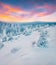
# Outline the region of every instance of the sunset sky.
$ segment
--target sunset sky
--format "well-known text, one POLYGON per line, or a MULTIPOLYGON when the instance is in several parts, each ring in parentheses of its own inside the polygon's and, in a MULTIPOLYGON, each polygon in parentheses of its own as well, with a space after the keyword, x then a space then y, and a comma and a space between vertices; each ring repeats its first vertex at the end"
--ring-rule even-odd
POLYGON ((37 21, 50 22, 56 22, 56 0, 0 0, 0 21, 9 22, 32 22, 37 21))

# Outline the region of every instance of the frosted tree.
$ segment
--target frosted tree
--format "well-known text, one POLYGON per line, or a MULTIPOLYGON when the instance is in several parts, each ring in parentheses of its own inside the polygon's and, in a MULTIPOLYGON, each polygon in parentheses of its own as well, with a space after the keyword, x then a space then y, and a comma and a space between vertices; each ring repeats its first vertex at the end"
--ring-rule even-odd
POLYGON ((42 31, 40 35, 40 37, 37 44, 38 47, 42 47, 43 49, 43 47, 47 48, 48 47, 48 43, 47 39, 48 35, 47 33, 49 32, 45 31, 42 31))

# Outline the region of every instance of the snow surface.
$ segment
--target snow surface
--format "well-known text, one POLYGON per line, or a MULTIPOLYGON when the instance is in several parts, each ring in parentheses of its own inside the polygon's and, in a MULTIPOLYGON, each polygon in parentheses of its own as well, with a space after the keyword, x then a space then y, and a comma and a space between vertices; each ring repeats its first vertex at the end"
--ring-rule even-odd
POLYGON ((0 65, 56 65, 56 23, 35 23, 37 22, 33 23, 4 23, 0 22, 0 65))

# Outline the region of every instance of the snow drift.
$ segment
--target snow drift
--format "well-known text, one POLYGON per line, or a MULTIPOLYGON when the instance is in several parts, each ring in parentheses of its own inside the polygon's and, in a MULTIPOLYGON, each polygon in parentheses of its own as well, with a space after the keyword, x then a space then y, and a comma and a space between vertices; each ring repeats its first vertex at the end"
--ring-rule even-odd
POLYGON ((56 65, 56 23, 52 22, 54 23, 47 23, 49 22, 46 23, 42 22, 38 23, 40 22, 26 23, 8 23, 0 22, 0 65, 56 65))

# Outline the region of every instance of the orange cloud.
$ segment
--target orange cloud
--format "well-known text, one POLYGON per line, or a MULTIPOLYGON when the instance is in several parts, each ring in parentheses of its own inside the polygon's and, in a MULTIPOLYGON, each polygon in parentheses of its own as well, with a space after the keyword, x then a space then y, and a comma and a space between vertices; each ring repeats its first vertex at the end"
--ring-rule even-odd
POLYGON ((13 7, 13 6, 1 3, 0 4, 0 8, 1 6, 0 13, 0 20, 2 21, 15 22, 19 21, 20 22, 33 21, 37 21, 35 20, 41 17, 43 17, 47 15, 51 14, 56 11, 56 7, 54 6, 49 5, 47 4, 43 6, 37 6, 34 8, 32 9, 34 10, 28 11, 27 11, 19 7, 17 8, 18 7, 13 7), (45 11, 40 11, 39 13, 38 8, 43 10, 46 9, 45 11), (36 10, 37 10, 37 11, 36 12, 36 10))
POLYGON ((1 3, 2 8, 5 10, 8 10, 5 12, 4 13, 10 14, 12 12, 17 13, 21 13, 24 14, 22 13, 26 14, 27 12, 21 9, 22 8, 12 7, 12 6, 1 3))

